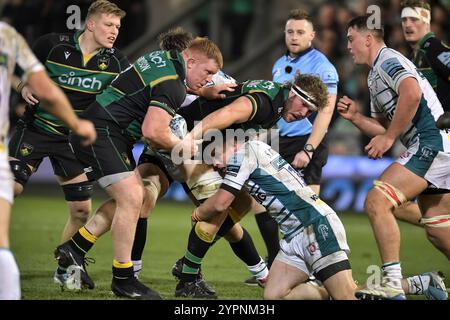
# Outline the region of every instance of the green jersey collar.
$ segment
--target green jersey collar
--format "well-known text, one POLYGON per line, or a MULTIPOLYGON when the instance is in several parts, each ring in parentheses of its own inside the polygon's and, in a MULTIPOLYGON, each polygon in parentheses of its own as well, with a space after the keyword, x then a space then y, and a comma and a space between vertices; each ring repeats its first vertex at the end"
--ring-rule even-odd
POLYGON ((424 45, 430 38, 434 38, 435 36, 436 35, 432 32, 427 33, 420 41, 419 44, 420 49, 421 47, 422 49, 424 45))

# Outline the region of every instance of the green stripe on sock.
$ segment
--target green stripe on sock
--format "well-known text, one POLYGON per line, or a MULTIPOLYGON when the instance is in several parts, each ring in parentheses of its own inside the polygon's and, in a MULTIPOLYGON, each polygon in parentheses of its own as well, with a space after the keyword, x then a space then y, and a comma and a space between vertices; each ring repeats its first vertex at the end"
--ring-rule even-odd
POLYGON ((201 264, 202 260, 202 258, 200 258, 192 254, 191 254, 188 250, 185 255, 185 258, 192 262, 196 264, 201 264))
POLYGON ((199 270, 198 268, 192 268, 186 265, 183 265, 182 272, 182 273, 191 274, 198 274, 199 270))

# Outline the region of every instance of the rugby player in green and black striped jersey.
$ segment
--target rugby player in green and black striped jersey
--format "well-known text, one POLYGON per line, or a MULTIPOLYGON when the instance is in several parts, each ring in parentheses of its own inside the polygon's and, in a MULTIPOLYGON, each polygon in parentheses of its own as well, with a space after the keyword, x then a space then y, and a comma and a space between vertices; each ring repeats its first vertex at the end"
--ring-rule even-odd
MULTIPOLYGON (((67 95, 77 114, 79 114, 95 100, 95 96, 104 90, 107 86, 121 71, 129 66, 129 62, 113 45, 118 36, 121 20, 125 16, 125 12, 112 3, 105 0, 98 0, 91 5, 88 11, 85 29, 76 33, 48 34, 38 39, 34 46, 34 52, 45 68, 51 78, 67 95)), ((28 86, 20 86, 22 95, 29 104, 23 118, 19 120, 16 130, 9 143, 10 164, 15 177, 15 195, 20 195, 29 178, 38 168, 44 158, 49 157, 58 180, 63 190, 71 213, 62 234, 62 242, 71 238, 86 222, 91 210, 92 183, 88 181, 84 168, 75 157, 68 142, 68 128, 59 120, 44 109, 39 103, 40 97, 34 94, 28 86)), ((60 267, 54 275, 55 282, 64 285, 69 275, 60 267)), ((81 286, 93 288, 93 283, 87 282, 82 276, 81 286)))
MULTIPOLYGON (((134 143, 142 138, 146 139, 151 145, 160 149, 170 150, 182 141, 171 133, 169 126, 170 121, 185 99, 187 88, 196 91, 204 86, 222 66, 223 60, 219 48, 207 38, 195 38, 187 49, 180 53, 176 51, 155 51, 138 58, 134 64, 120 74, 110 85, 81 116, 94 122, 98 136, 97 143, 90 147, 86 147, 74 136, 70 140, 77 157, 82 163, 92 168, 93 176, 115 201, 116 209, 113 215, 111 227, 114 251, 112 291, 117 295, 135 299, 160 299, 159 294, 147 287, 134 277, 131 253, 137 222, 144 198, 143 183, 134 161, 132 151, 134 143)), ((83 260, 84 252, 88 251, 97 238, 84 227, 71 239, 56 249, 56 258, 76 254, 78 260, 83 260)))
POLYGON ((405 39, 413 50, 412 61, 417 68, 427 79, 436 93, 442 105, 444 111, 450 112, 450 47, 442 41, 437 38, 431 30, 430 21, 431 23, 431 7, 426 1, 420 0, 406 0, 401 3, 402 13, 401 11, 402 28, 405 39))

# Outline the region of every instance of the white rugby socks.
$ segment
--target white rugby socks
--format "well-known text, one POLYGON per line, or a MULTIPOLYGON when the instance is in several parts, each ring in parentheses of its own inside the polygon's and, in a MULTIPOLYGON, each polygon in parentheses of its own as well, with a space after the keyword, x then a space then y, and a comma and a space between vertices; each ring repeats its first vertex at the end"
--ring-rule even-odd
POLYGON ((20 277, 19 270, 17 266, 16 262, 10 250, 5 248, 0 248, 0 300, 20 300, 21 296, 20 281, 20 277))

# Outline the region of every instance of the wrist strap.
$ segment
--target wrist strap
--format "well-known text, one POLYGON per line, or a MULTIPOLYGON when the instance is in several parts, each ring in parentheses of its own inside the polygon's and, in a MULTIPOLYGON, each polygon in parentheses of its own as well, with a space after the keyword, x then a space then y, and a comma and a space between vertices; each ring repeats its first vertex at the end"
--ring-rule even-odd
POLYGON ((302 151, 304 151, 304 152, 308 157, 310 162, 312 159, 312 158, 307 151, 303 149, 302 151))

